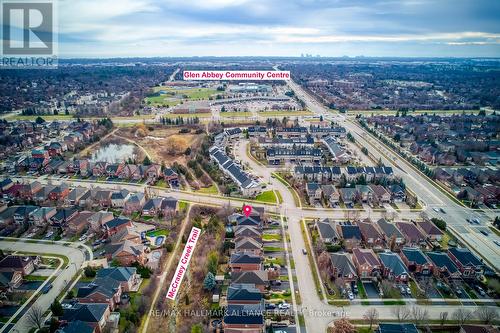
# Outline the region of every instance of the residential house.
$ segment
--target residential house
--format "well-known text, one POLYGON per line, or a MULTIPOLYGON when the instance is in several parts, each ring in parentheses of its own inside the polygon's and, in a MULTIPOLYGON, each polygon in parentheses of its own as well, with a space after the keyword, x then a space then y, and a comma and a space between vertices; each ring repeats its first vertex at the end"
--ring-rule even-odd
POLYGON ((129 191, 125 189, 121 189, 121 190, 113 192, 112 191, 111 198, 111 207, 116 208, 120 208, 124 207, 125 202, 130 192, 129 191))
POLYGON ((406 198, 406 191, 399 185, 393 185, 390 187, 391 197, 392 201, 398 203, 405 202, 406 198))
POLYGON ((357 277, 357 272, 355 267, 350 257, 347 253, 332 253, 330 256, 332 276, 335 279, 341 279, 345 282, 349 282, 356 281, 358 276, 357 277))
POLYGON ((94 196, 94 201, 98 206, 103 208, 110 207, 111 207, 111 197, 113 192, 109 190, 97 190, 97 191, 94 196))
POLYGON ((395 225, 395 224, 388 221, 382 218, 377 221, 376 223, 379 228, 385 236, 385 241, 389 248, 392 250, 396 249, 402 246, 405 242, 404 236, 395 225))
POLYGON ((23 280, 23 275, 21 271, 0 271, 0 291, 5 292, 5 291, 10 292, 17 288, 22 284, 23 280))
POLYGON ((415 222, 418 228, 420 228, 427 236, 430 240, 439 241, 441 240, 443 236, 443 232, 431 221, 426 219, 427 220, 419 221, 415 222))
POLYGON ((263 295, 261 291, 254 284, 236 283, 231 283, 227 291, 227 304, 257 304, 263 301, 263 295))
POLYGON ((104 229, 109 237, 118 232, 118 231, 127 227, 131 227, 133 225, 132 224, 131 220, 125 217, 117 217, 110 220, 108 221, 103 224, 104 229))
POLYGON ((49 223, 51 218, 57 213, 57 209, 54 207, 41 207, 31 212, 29 218, 30 222, 37 226, 45 226, 49 223))
POLYGON ((322 196, 322 192, 321 187, 318 183, 307 183, 306 186, 306 192, 308 196, 310 204, 312 204, 316 202, 321 200, 322 196))
POLYGON ((262 268, 261 263, 261 255, 256 255, 245 253, 238 253, 236 252, 231 254, 229 265, 232 272, 245 271, 250 271, 259 270, 262 268))
POLYGON ((245 237, 241 238, 236 238, 235 241, 235 252, 245 253, 259 256, 263 254, 263 246, 262 241, 249 237, 245 237))
POLYGON ((71 207, 61 208, 57 210, 57 213, 53 216, 51 218, 51 224, 57 226, 61 226, 65 225, 68 221, 75 217, 78 213, 78 209, 74 206, 71 207))
POLYGON ((48 195, 48 198, 53 201, 55 201, 64 200, 69 193, 70 190, 68 185, 65 183, 61 183, 61 184, 57 186, 50 191, 48 195))
POLYGON ((269 283, 268 272, 261 270, 254 270, 250 271, 241 271, 231 272, 231 285, 236 284, 251 284, 253 285, 262 292, 264 292, 269 283))
POLYGON ((110 315, 110 309, 107 304, 91 303, 78 303, 69 308, 64 310, 63 316, 58 319, 63 323, 70 323, 80 321, 86 323, 90 325, 94 328, 96 333, 103 333, 106 323, 110 315))
POLYGON ((383 252, 379 254, 379 258, 381 262, 382 266, 382 277, 401 283, 402 282, 407 282, 409 277, 407 269, 404 263, 400 257, 396 253, 392 252, 383 252))
POLYGON ((91 226, 92 230, 97 231, 99 231, 103 229, 106 223, 114 219, 114 216, 112 212, 101 211, 95 213, 88 219, 91 226))
POLYGON ((146 199, 144 194, 142 193, 132 193, 134 194, 130 194, 128 198, 125 202, 123 213, 129 215, 136 212, 141 212, 143 206, 144 206, 146 199))
POLYGON ((264 333, 265 329, 264 314, 264 301, 256 304, 229 304, 224 314, 222 325, 224 332, 229 333, 243 332, 264 333))
POLYGON ((79 287, 76 294, 76 298, 79 303, 98 303, 107 304, 113 312, 120 301, 122 290, 120 282, 112 278, 106 276, 104 277, 97 277, 91 282, 87 285, 79 287))
POLYGON ((395 221, 396 226, 402 233, 405 236, 406 244, 417 246, 426 241, 426 237, 416 226, 416 225, 411 222, 407 222, 400 221, 396 222, 395 221))
POLYGON ((135 267, 111 267, 107 268, 102 268, 97 271, 96 277, 99 278, 109 277, 119 282, 124 293, 125 292, 134 292, 138 290, 141 284, 142 280, 135 267))
POLYGON ((385 241, 384 236, 379 230, 376 226, 371 220, 367 219, 367 220, 357 222, 361 235, 362 240, 366 247, 371 248, 377 250, 382 250, 385 246, 385 241))
POLYGON ((478 258, 467 248, 450 247, 448 250, 448 254, 450 258, 456 265, 460 271, 464 279, 469 279, 476 278, 482 275, 484 271, 485 267, 483 261, 478 258))
POLYGON ((343 203, 347 206, 351 206, 355 204, 357 202, 358 194, 357 190, 354 188, 340 188, 339 190, 340 194, 340 198, 341 198, 343 203))
POLYGON ((357 195, 361 200, 363 202, 371 202, 373 198, 373 193, 371 187, 367 185, 355 185, 355 190, 356 188, 357 195))
POLYGON ((79 320, 74 321, 68 323, 68 324, 64 326, 60 326, 58 330, 55 332, 60 333, 96 333, 96 328, 89 324, 79 320))
POLYGON ((24 199, 34 199, 35 194, 42 189, 42 184, 37 181, 31 182, 33 183, 23 185, 19 191, 19 195, 24 199))
POLYGON ((423 275, 431 275, 433 271, 434 267, 430 261, 419 248, 405 247, 401 251, 401 258, 410 272, 423 275))
POLYGON ((458 279, 461 277, 461 273, 453 261, 446 252, 426 252, 427 255, 434 267, 433 272, 435 276, 439 278, 452 279, 458 279))
POLYGON ((351 251, 354 247, 355 248, 359 247, 362 240, 361 232, 358 225, 350 221, 340 221, 336 223, 338 232, 341 236, 343 240, 344 247, 347 251, 351 251))
POLYGON ((234 238, 250 237, 257 240, 262 238, 262 229, 251 226, 247 226, 243 225, 244 226, 236 226, 233 228, 234 232, 234 238))
POLYGON ((375 331, 375 333, 419 333, 419 332, 415 324, 411 323, 380 323, 375 331))
POLYGON ((115 260, 122 266, 129 266, 136 262, 140 263, 141 265, 145 265, 147 261, 144 245, 135 243, 127 240, 117 244, 111 244, 105 247, 106 255, 107 260, 115 260))
POLYGON ((88 211, 82 211, 68 221, 65 229, 66 233, 67 233, 71 235, 78 235, 80 234, 87 229, 90 225, 89 218, 94 215, 94 212, 88 211))
POLYGON ((161 210, 161 206, 162 204, 163 198, 158 197, 156 198, 152 198, 146 201, 143 207, 142 208, 142 215, 145 216, 151 216, 149 217, 157 216, 161 210))
POLYGON ((33 195, 32 199, 36 202, 40 203, 41 202, 45 202, 49 197, 49 193, 57 186, 51 185, 46 185, 41 187, 41 189, 35 193, 33 195))
POLYGON ((178 201, 176 198, 170 197, 164 197, 161 203, 160 210, 160 214, 165 217, 170 216, 175 213, 178 209, 178 201))
POLYGON ((36 256, 25 256, 9 255, 4 257, 4 258, 0 260, 0 272, 8 272, 17 271, 21 272, 23 276, 30 275, 38 266, 40 262, 40 258, 36 256))
POLYGON ((331 185, 322 185, 321 188, 324 200, 332 207, 337 207, 340 201, 340 194, 336 187, 335 186, 330 184, 331 185))
POLYGON ((389 203, 391 200, 391 193, 389 193, 384 186, 380 185, 371 184, 369 186, 372 192, 372 197, 374 202, 376 202, 380 204, 389 203))
POLYGON ((66 203, 72 205, 79 205, 81 199, 89 190, 83 187, 77 187, 72 190, 69 193, 65 200, 66 203))
POLYGON ((372 279, 377 277, 381 275, 382 271, 382 267, 380 261, 372 249, 366 249, 354 248, 353 251, 352 260, 357 270, 358 276, 362 279, 372 279))
POLYGON ((341 238, 338 233, 335 226, 333 221, 331 221, 328 219, 323 219, 325 220, 317 221, 316 223, 316 227, 320 238, 325 244, 337 243, 339 242, 341 238))

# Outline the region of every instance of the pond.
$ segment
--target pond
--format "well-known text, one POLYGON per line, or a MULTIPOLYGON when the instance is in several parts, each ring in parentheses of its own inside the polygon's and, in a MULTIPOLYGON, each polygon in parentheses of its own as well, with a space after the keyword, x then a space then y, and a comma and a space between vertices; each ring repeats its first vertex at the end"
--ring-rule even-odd
POLYGON ((131 144, 117 144, 111 143, 103 146, 91 154, 91 162, 101 162, 116 163, 120 162, 125 161, 129 158, 133 159, 136 157, 134 153, 135 146, 131 144))

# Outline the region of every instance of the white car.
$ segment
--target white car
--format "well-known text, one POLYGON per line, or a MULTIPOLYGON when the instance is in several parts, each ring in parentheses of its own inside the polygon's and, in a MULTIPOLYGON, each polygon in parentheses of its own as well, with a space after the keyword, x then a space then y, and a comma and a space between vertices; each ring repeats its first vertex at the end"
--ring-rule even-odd
POLYGON ((278 306, 279 309, 282 310, 290 309, 290 304, 286 303, 280 303, 278 306))
POLYGON ((84 235, 80 237, 79 240, 81 242, 86 240, 87 239, 87 235, 84 235))
POLYGON ((350 291, 349 290, 348 295, 349 300, 351 300, 351 302, 354 298, 354 296, 352 292, 350 291))

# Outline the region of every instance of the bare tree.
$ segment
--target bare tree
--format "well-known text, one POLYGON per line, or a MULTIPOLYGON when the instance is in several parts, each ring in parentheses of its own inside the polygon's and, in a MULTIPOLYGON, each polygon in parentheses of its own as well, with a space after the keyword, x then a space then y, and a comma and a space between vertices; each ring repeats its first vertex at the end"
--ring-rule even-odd
POLYGON ((35 304, 31 306, 30 310, 26 313, 26 317, 27 321, 30 326, 35 327, 39 330, 43 327, 44 321, 44 310, 39 306, 35 304))
POLYGON ((452 318, 457 321, 459 325, 462 325, 473 318, 473 312, 469 310, 465 309, 459 308, 452 313, 452 318))
POLYGON ((499 318, 499 314, 496 308, 491 307, 481 306, 482 307, 478 307, 475 313, 478 319, 482 322, 487 325, 490 324, 499 318))
POLYGON ((427 310, 415 305, 414 304, 411 308, 411 316, 415 324, 418 325, 422 322, 425 321, 427 321, 429 317, 428 315, 428 311, 427 310))
POLYGON ((439 319, 440 317, 440 323, 442 327, 446 321, 448 317, 448 312, 444 311, 446 312, 440 312, 439 319))
POLYGON ((392 310, 391 310, 395 317, 397 318, 398 322, 403 322, 409 319, 410 317, 410 309, 406 306, 400 306, 402 305, 394 307, 392 310))
POLYGON ((379 316, 379 313, 377 309, 375 308, 370 308, 364 313, 363 317, 365 321, 369 323, 370 327, 369 325, 370 332, 374 323, 375 324, 378 320, 379 316))
POLYGON ((337 320, 334 323, 333 327, 329 327, 328 330, 329 333, 355 333, 356 331, 355 327, 354 327, 347 319, 344 318, 337 320))

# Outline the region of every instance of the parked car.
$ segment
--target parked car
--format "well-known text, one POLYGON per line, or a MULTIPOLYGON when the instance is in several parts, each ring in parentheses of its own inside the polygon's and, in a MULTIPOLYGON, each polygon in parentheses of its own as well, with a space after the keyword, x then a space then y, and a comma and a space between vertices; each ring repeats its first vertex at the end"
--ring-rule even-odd
POLYGON ((476 287, 477 292, 482 296, 485 296, 486 294, 482 287, 478 285, 476 287))
POLYGON ((285 310, 290 309, 290 304, 289 304, 285 302, 281 303, 278 306, 279 309, 281 310, 285 310))
POLYGON ((352 292, 350 291, 348 291, 348 297, 350 301, 351 299, 351 302, 354 298, 354 296, 352 292))
POLYGON ((276 308, 276 304, 272 303, 266 303, 265 305, 265 309, 268 310, 272 310, 276 308))
POLYGON ((305 255, 307 255, 307 251, 304 249, 302 249, 302 253, 305 255))

